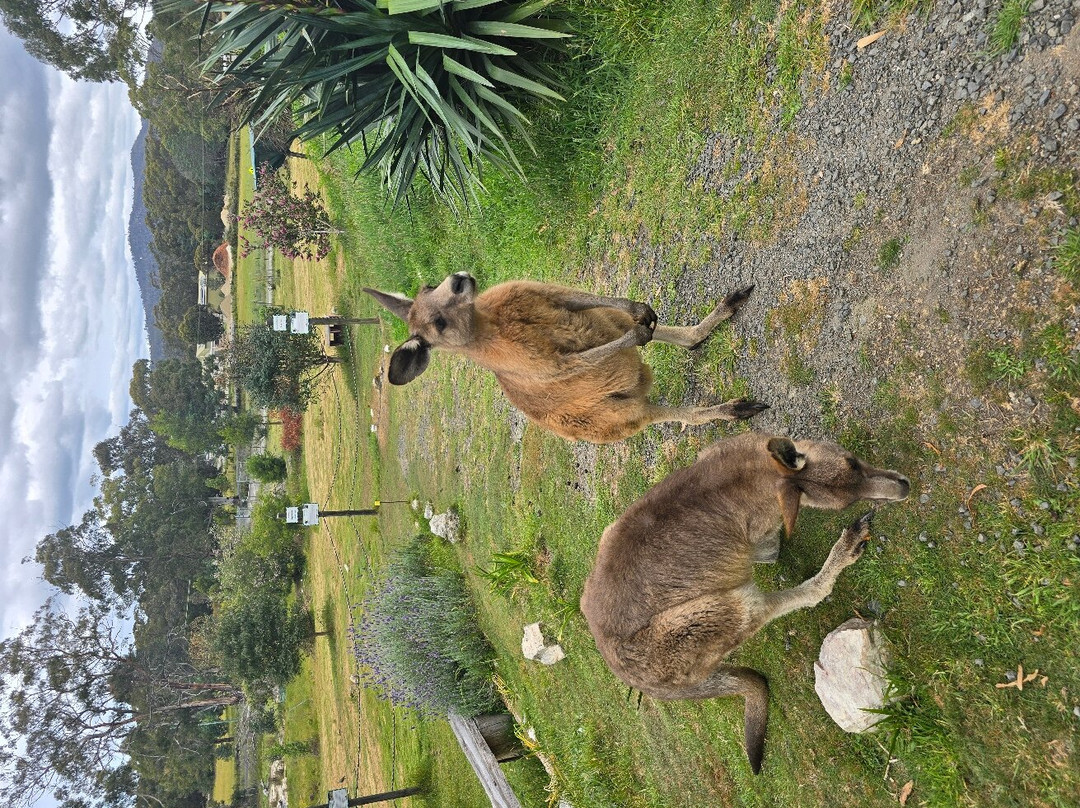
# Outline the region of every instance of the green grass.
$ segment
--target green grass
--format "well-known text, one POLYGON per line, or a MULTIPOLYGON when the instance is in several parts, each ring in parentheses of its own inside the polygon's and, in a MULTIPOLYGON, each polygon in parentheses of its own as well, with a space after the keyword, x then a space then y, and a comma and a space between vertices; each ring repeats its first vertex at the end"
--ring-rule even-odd
MULTIPOLYGON (((239 244, 234 244, 234 303, 238 326, 255 320, 256 294, 263 281, 261 252, 253 253, 247 256, 242 256, 239 244)), ((238 203, 236 213, 238 214, 244 203, 251 198, 254 192, 254 171, 248 146, 251 131, 245 127, 233 137, 237 142, 237 154, 240 168, 238 174, 238 203)), ((238 225, 237 232, 250 238, 257 238, 238 225)))
POLYGON ((992 53, 999 54, 1009 51, 1016 45, 1025 18, 1031 5, 1031 0, 1005 0, 989 33, 988 42, 992 53))
MULTIPOLYGON (((914 484, 912 500, 879 510, 871 549, 842 579, 830 601, 770 625, 738 651, 735 661, 765 671, 774 690, 766 766, 758 779, 749 774, 742 748, 742 705, 735 700, 666 704, 629 696, 598 655, 576 605, 603 529, 642 492, 727 429, 650 430, 618 445, 584 451, 528 425, 515 441, 508 406, 491 375, 452 356, 437 355, 420 381, 387 392, 376 438, 367 430, 368 410, 377 400, 370 383, 385 344, 403 340, 406 329, 385 315, 382 328, 354 329, 350 367, 308 417, 304 466, 312 496, 341 504, 419 497, 462 512, 467 531, 455 551, 478 604, 480 626, 494 647, 500 689, 555 767, 555 790, 578 806, 894 805, 903 782, 915 781, 911 805, 1069 805, 1080 793, 1073 709, 1080 686, 1076 621, 1077 552, 1069 547, 1077 510, 1074 390, 1077 365, 1061 311, 1045 312, 1006 346, 971 345, 970 382, 997 403, 1015 388, 1037 389, 1048 415, 989 444, 963 414, 943 414, 929 427, 924 386, 936 412, 947 399, 924 368, 906 362, 872 392, 872 418, 850 421, 836 391, 814 377, 801 352, 814 344, 826 289, 806 289, 770 315, 766 338, 804 364, 789 379, 820 405, 826 428, 869 461, 907 472, 914 484), (846 736, 824 715, 813 691, 813 664, 822 636, 854 611, 880 613, 895 656, 891 674, 898 698, 879 736, 846 736), (539 619, 568 657, 552 669, 524 661, 519 652, 522 625, 539 619), (1020 691, 995 687, 1020 665, 1049 677, 1020 691)), ((698 268, 710 258, 699 235, 769 240, 781 234, 800 197, 788 155, 799 145, 770 119, 787 120, 821 75, 820 6, 625 2, 580 5, 599 34, 583 46, 588 75, 570 74, 567 105, 534 111, 539 153, 526 162, 527 186, 491 177, 484 209, 458 220, 420 195, 410 209, 391 210, 370 178, 351 179, 358 162, 345 152, 320 162, 331 209, 346 231, 339 248, 341 268, 293 268, 289 300, 363 316, 378 311, 362 286, 408 292, 464 268, 486 285, 519 276, 653 298, 663 311, 689 296, 688 322, 709 304, 681 285, 680 267, 698 268), (685 182, 709 133, 719 133, 733 154, 724 192, 685 182), (641 288, 638 239, 665 246, 666 277, 659 289, 641 288), (761 167, 750 182, 742 167, 761 167), (760 110, 758 93, 776 106, 760 110)), ((357 602, 391 550, 414 536, 416 517, 406 506, 387 506, 377 520, 336 522, 309 537, 309 590, 319 610, 332 609, 337 644, 316 650, 312 671, 321 738, 321 787, 341 777, 373 787, 425 781, 429 806, 483 805, 445 724, 417 719, 349 686, 346 600, 357 602)), ((663 345, 648 348, 660 396, 676 402, 701 378, 719 398, 746 392, 749 382, 736 376, 734 357, 750 348, 725 328, 692 356, 663 345)), ((762 588, 784 588, 813 574, 856 509, 840 514, 807 511, 776 565, 756 571, 762 588)), ((531 758, 507 769, 525 805, 545 804, 547 776, 531 758)), ((1059 180, 1029 172, 1016 160, 1004 181, 1042 188, 1059 180)), ((1076 238, 1066 235, 1056 255, 1062 277, 1076 276, 1076 238)), ((879 16, 915 10, 920 3, 875 4, 879 16)), ((869 377, 877 374, 872 352, 864 345, 857 360, 869 377)))
POLYGON ((883 272, 888 271, 898 266, 903 253, 903 248, 907 238, 894 237, 884 242, 879 250, 878 257, 878 269, 883 272))

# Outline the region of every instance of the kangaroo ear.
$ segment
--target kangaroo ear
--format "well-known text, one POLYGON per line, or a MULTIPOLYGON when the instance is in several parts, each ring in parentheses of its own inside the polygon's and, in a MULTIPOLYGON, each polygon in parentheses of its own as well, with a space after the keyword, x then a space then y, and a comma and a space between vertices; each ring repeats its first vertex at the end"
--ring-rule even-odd
POLYGON ((785 529, 785 534, 788 538, 792 536, 800 508, 802 492, 792 480, 784 480, 780 485, 777 493, 785 529))
POLYGON ((413 304, 413 300, 401 294, 383 292, 369 288, 364 288, 364 291, 373 297, 381 305, 400 319, 407 320, 408 314, 413 304))
POLYGON ((772 457, 783 467, 791 471, 801 470, 806 464, 806 456, 798 452, 794 444, 788 437, 775 437, 768 441, 767 448, 772 457))
POLYGON ((430 356, 430 347, 416 336, 408 340, 396 349, 392 355, 387 375, 390 382, 395 385, 403 385, 411 381, 421 374, 429 364, 430 356))

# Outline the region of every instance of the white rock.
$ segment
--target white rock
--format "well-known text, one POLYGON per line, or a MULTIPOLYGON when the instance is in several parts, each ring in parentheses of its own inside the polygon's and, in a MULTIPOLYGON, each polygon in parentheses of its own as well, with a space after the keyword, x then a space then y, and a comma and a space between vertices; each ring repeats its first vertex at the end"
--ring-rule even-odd
POLYGON ((536 660, 544 650, 545 644, 540 628, 539 622, 525 625, 521 646, 523 656, 527 659, 536 660))
POLYGON ((429 527, 432 533, 453 543, 458 541, 460 534, 461 524, 459 515, 455 512, 451 510, 443 514, 435 514, 430 518, 429 527))
POLYGON ((434 515, 434 510, 433 506, 431 502, 426 502, 424 508, 424 519, 430 520, 434 515))
POLYGON ((869 731, 883 717, 864 710, 881 709, 886 703, 887 682, 884 674, 888 660, 883 638, 873 622, 854 617, 842 624, 825 638, 815 668, 815 689, 826 711, 841 728, 848 732, 861 733, 869 731))
POLYGON ((553 665, 566 657, 565 653, 559 644, 553 644, 545 647, 536 660, 545 665, 553 665))

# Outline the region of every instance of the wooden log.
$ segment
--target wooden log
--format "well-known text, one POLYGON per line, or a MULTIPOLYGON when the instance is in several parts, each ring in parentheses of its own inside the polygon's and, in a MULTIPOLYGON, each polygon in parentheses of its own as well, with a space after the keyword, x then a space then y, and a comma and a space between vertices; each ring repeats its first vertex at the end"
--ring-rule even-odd
POLYGON ((451 727, 463 751, 491 802, 492 808, 523 808, 501 770, 497 759, 477 725, 475 720, 466 718, 451 712, 448 718, 451 727))

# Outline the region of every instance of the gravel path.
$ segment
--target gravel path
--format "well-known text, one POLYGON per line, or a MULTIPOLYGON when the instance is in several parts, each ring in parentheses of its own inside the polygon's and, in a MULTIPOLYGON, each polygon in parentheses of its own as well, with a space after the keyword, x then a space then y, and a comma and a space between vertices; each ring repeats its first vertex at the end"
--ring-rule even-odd
MULTIPOLYGON (((830 52, 825 89, 811 92, 784 142, 795 148, 795 186, 805 202, 766 246, 730 238, 714 245, 705 289, 718 298, 742 283, 755 282, 758 288, 735 322, 736 333, 752 341, 758 353, 740 359, 739 373, 750 379, 754 395, 774 408, 755 420, 755 428, 811 437, 829 433, 820 398, 825 390, 838 414, 867 418, 875 385, 901 363, 943 372, 947 406, 978 410, 982 403, 966 387, 962 370, 971 339, 1004 342, 1013 336, 1003 324, 1004 312, 1035 311, 1052 297, 1055 286, 1047 237, 1067 224, 1052 192, 1018 200, 1009 190, 1014 179, 994 161, 999 148, 1022 159, 1028 174, 1080 167, 1080 36, 1073 24, 1080 16, 1080 0, 1033 0, 1017 49, 1000 57, 986 54, 986 37, 999 4, 981 0, 975 4, 941 3, 927 16, 910 16, 863 50, 855 46, 861 33, 849 29, 850 6, 837 7, 826 24, 830 52), (786 307, 798 311, 801 326, 791 335, 776 326, 776 313, 786 307), (813 379, 798 383, 790 361, 794 355, 813 379), (882 250, 891 245, 898 254, 894 266, 882 268, 882 250)), ((748 146, 715 134, 690 177, 729 194, 736 182, 722 175, 733 153, 741 153, 749 177, 756 167, 748 146)), ((691 400, 709 400, 708 380, 697 379, 691 400)), ((649 263, 662 272, 662 248, 649 263)), ((688 296, 674 307, 690 309, 688 296)))

